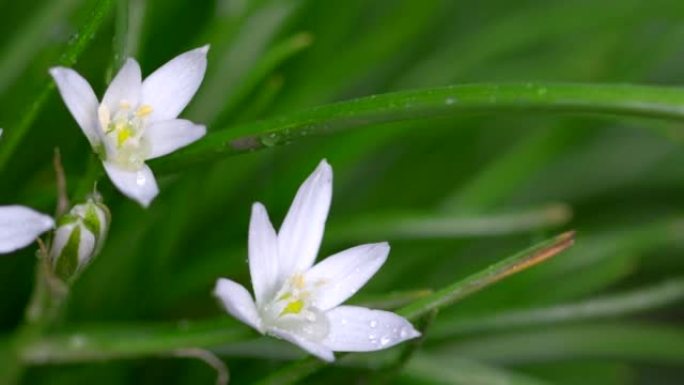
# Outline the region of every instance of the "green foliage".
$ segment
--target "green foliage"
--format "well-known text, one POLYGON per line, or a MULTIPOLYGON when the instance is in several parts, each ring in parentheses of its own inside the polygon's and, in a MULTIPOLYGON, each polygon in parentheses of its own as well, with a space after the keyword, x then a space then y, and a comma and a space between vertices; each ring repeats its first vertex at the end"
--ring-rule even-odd
POLYGON ((186 349, 205 348, 229 366, 232 383, 283 384, 287 383, 514 384, 678 384, 684 375, 682 314, 684 157, 681 124, 684 117, 682 50, 684 46, 684 2, 673 0, 532 1, 354 0, 339 2, 304 0, 97 0, 39 0, 30 2, 0 2, 0 126, 5 129, 0 145, 0 204, 20 203, 51 213, 58 199, 51 160, 54 146, 61 149, 69 193, 74 200, 83 199, 97 181, 113 219, 105 248, 71 288, 66 310, 47 327, 21 327, 30 294, 36 260, 31 249, 0 258, 0 370, 27 365, 21 384, 192 384, 213 382, 216 374, 186 349), (344 355, 331 367, 278 340, 260 337, 225 314, 210 293, 215 280, 222 275, 249 285, 245 240, 251 202, 264 202, 276 226, 280 223, 299 183, 325 157, 335 170, 333 205, 321 257, 362 242, 387 240, 393 245, 387 264, 352 301, 398 311, 424 326, 425 340, 380 353, 344 355), (149 210, 143 210, 116 191, 104 176, 83 135, 55 93, 46 69, 56 65, 72 66, 91 80, 98 95, 127 55, 137 56, 146 74, 183 50, 211 43, 207 76, 197 96, 182 116, 207 125, 209 134, 197 144, 149 163, 159 177, 161 193, 149 210), (576 246, 531 270, 521 271, 569 245, 570 237, 553 235, 576 228, 576 246))

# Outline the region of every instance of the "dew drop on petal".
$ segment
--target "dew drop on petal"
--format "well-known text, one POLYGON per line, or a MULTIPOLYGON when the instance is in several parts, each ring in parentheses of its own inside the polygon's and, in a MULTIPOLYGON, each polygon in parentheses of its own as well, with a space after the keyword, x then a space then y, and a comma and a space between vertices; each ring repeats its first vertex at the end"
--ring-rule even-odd
POLYGON ((380 345, 383 347, 387 346, 391 341, 391 338, 388 336, 382 336, 380 340, 380 345))
POLYGON ((369 326, 372 328, 376 328, 377 326, 377 322, 376 320, 372 320, 369 322, 369 326))
POLYGON ((140 173, 138 173, 136 177, 136 184, 141 187, 145 185, 146 181, 146 178, 144 174, 140 173))

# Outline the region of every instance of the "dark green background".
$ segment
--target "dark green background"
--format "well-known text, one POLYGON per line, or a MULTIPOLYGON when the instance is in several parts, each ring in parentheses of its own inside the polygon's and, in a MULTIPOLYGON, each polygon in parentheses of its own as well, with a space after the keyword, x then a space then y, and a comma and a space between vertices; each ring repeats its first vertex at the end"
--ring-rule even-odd
MULTIPOLYGON (((543 266, 527 271, 442 311, 428 332, 427 342, 416 358, 435 366, 430 371, 408 367, 394 379, 406 384, 536 384, 535 380, 561 384, 680 384, 684 375, 684 332, 682 325, 684 159, 682 122, 530 112, 474 114, 375 126, 297 140, 292 143, 189 168, 159 177, 161 193, 148 211, 121 196, 105 178, 98 184, 113 215, 110 238, 103 252, 74 287, 63 328, 95 323, 129 324, 226 317, 209 293, 220 275, 249 284, 245 241, 251 202, 264 202, 276 226, 280 223, 298 186, 322 158, 327 158, 335 170, 333 205, 321 256, 367 241, 389 240, 393 248, 387 264, 358 296, 381 295, 392 290, 437 289, 564 229, 578 229, 577 247, 543 266), (526 322, 488 327, 486 323, 514 310, 548 307, 655 286, 671 281, 677 296, 641 312, 580 319, 571 312, 568 320, 543 323, 533 316, 526 322), (495 219, 478 232, 440 236, 426 223, 405 233, 392 232, 389 226, 415 214, 425 218, 451 217, 471 221, 540 208, 563 203, 573 211, 572 219, 498 234, 495 219)), ((684 81, 684 2, 676 0, 478 1, 418 0, 238 0, 232 1, 130 0, 128 10, 141 17, 139 35, 129 26, 130 43, 124 50, 138 58, 146 75, 180 52, 208 43, 212 45, 205 84, 182 116, 207 125, 209 131, 230 130, 233 125, 341 100, 400 90, 475 82, 546 81, 677 85, 684 81), (304 46, 273 61, 274 53, 293 38, 304 46)), ((0 125, 9 132, 25 116, 72 33, 89 20, 95 0, 0 1, 0 66, 7 78, 0 77, 0 125)), ((72 196, 84 190, 79 183, 92 160, 88 143, 54 91, 7 166, 0 173, 0 204, 22 203, 51 213, 55 203, 55 186, 51 163, 53 147, 60 147, 72 196)), ((100 363, 31 367, 24 384, 210 384, 215 374, 200 362, 180 358, 153 357, 100 363)), ((31 289, 34 261, 31 249, 0 258, 0 331, 8 334, 19 323, 31 289)), ((270 340, 268 347, 217 349, 231 369, 236 384, 248 383, 279 367, 297 351, 270 340)), ((115 8, 75 66, 101 95, 117 59, 115 8)), ((306 383, 359 384, 374 376, 373 355, 356 355, 353 367, 326 369, 306 383)), ((247 328, 234 322, 226 327, 247 328)))

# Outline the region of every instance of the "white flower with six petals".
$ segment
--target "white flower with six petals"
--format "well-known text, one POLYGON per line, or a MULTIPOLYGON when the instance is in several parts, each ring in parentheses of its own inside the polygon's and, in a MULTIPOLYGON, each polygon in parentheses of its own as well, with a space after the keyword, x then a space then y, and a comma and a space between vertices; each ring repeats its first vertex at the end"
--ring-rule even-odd
POLYGON ((155 178, 145 161, 168 154, 201 138, 206 132, 206 127, 177 118, 193 97, 201 84, 206 70, 208 46, 204 46, 179 55, 158 69, 143 81, 139 64, 133 59, 129 58, 110 84, 100 103, 88 82, 73 70, 61 67, 52 68, 50 72, 67 107, 87 138, 94 150, 101 157, 105 169, 112 182, 123 194, 147 207, 159 192, 155 178))
POLYGON ((332 196, 332 169, 324 159, 299 189, 278 233, 274 230, 264 206, 258 202, 253 205, 249 231, 249 266, 256 302, 243 286, 224 278, 218 280, 214 292, 229 313, 263 334, 269 334, 296 344, 310 353, 326 361, 334 361, 333 351, 348 352, 374 351, 387 348, 420 335, 408 321, 395 313, 341 304, 359 290, 382 266, 390 252, 388 243, 365 244, 342 251, 313 266, 322 238, 332 196))

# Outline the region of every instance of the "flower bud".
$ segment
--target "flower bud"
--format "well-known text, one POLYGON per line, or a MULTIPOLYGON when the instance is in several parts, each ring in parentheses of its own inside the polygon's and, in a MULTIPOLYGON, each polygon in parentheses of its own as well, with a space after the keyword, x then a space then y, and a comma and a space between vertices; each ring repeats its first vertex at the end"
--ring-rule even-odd
POLYGON ((70 211, 58 220, 50 250, 50 257, 55 274, 61 279, 66 282, 75 278, 101 250, 108 232, 110 221, 110 213, 107 207, 97 199, 90 198, 86 203, 74 206, 70 211))

